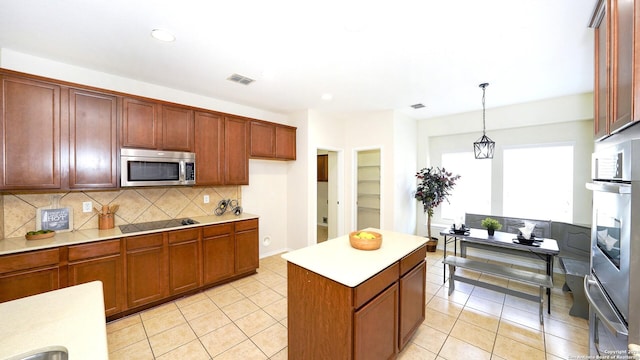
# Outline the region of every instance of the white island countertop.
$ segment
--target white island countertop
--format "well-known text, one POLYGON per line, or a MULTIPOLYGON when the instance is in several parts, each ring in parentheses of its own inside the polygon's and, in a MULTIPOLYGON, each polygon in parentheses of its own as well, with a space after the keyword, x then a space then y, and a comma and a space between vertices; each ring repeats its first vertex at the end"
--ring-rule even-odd
POLYGON ((108 353, 102 284, 98 281, 73 286, 7 302, 0 303, 0 359, 15 358, 16 356, 40 350, 61 349, 66 349, 70 359, 108 359, 108 353))
POLYGON ((380 233, 383 238, 381 246, 378 250, 359 250, 351 247, 349 240, 349 234, 304 248, 281 255, 283 258, 292 263, 349 287, 355 287, 423 245, 428 241, 425 237, 369 228, 362 231, 372 231, 380 233))

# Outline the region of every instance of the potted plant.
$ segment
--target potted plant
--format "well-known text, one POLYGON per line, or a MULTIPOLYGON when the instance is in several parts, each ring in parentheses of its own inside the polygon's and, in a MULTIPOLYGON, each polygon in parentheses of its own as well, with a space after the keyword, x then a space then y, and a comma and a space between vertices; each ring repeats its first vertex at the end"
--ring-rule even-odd
POLYGON ((498 221, 489 217, 487 217, 481 221, 481 226, 487 229, 488 234, 489 236, 493 236, 495 232, 495 230, 500 230, 502 226, 498 221))
POLYGON ((443 168, 435 167, 424 168, 417 172, 416 175, 418 182, 415 198, 422 202, 424 211, 427 215, 427 230, 429 241, 438 239, 431 236, 431 220, 435 208, 441 204, 450 194, 450 190, 454 187, 455 183, 460 177, 460 175, 454 175, 443 168))

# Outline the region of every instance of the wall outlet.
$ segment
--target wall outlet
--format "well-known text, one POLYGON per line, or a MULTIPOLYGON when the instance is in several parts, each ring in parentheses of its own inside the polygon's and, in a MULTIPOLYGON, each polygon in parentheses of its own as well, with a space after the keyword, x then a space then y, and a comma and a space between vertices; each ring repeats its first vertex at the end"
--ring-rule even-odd
POLYGON ((203 200, 204 203, 207 204, 210 202, 210 198, 209 195, 204 195, 203 200))
POLYGON ((87 202, 83 202, 82 205, 83 213, 85 213, 92 212, 93 210, 92 202, 90 201, 85 201, 87 202))

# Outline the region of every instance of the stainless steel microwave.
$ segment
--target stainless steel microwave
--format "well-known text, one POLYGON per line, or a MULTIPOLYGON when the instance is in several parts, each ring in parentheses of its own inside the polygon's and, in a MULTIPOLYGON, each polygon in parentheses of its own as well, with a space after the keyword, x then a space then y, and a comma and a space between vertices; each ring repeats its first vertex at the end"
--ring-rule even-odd
POLYGON ((195 153, 138 149, 121 148, 121 187, 154 186, 195 185, 195 153))

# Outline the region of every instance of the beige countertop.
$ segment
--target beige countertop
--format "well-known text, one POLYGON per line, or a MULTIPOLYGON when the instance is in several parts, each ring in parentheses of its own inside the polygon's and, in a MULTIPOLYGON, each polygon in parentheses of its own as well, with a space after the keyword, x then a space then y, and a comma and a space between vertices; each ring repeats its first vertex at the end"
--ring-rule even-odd
POLYGON ((427 239, 424 237, 376 229, 364 229, 381 233, 383 238, 380 249, 370 251, 360 250, 351 247, 348 234, 343 236, 304 248, 281 255, 284 259, 306 269, 350 287, 355 287, 402 258, 426 243, 427 239))
POLYGON ((12 358, 27 353, 44 349, 66 349, 69 355, 69 359, 108 359, 108 352, 102 283, 97 281, 48 292, 8 302, 0 303, 0 359, 12 358))
POLYGON ((243 213, 239 216, 229 213, 221 216, 212 215, 208 216, 195 217, 191 218, 200 224, 186 225, 177 227, 123 234, 117 225, 111 229, 103 230, 93 229, 79 230, 68 232, 58 232, 54 237, 40 240, 28 240, 24 237, 17 237, 4 239, 0 240, 0 255, 4 255, 36 250, 59 247, 104 240, 120 238, 127 236, 141 235, 172 230, 184 229, 202 226, 218 224, 242 220, 254 219, 259 217, 253 214, 243 213))

